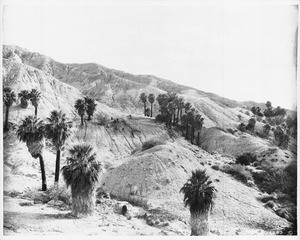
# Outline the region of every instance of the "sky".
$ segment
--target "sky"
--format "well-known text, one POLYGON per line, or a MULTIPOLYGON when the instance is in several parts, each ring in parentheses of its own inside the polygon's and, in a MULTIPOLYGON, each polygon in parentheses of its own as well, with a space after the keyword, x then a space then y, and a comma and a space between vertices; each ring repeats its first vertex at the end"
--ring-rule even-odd
POLYGON ((53 4, 49 5, 30 5, 12 4, 4 5, 2 19, 2 39, 4 44, 14 44, 32 51, 41 53, 63 63, 80 63, 95 62, 107 67, 125 71, 134 74, 150 74, 205 91, 215 93, 221 96, 240 101, 252 100, 258 102, 265 102, 270 100, 274 106, 280 106, 291 109, 295 109, 296 103, 296 76, 295 39, 298 22, 298 8, 291 5, 205 5, 192 2, 177 1, 175 5, 169 1, 139 1, 125 0, 121 2, 112 1, 90 6, 86 0, 84 5, 53 4))

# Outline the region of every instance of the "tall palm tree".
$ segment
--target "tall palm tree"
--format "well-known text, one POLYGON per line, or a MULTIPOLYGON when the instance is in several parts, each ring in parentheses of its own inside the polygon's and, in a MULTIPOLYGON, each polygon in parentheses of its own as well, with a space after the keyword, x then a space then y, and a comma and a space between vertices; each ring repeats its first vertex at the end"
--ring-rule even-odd
POLYGON ((34 159, 39 158, 41 171, 42 181, 42 191, 46 191, 47 189, 46 177, 43 157, 42 154, 44 146, 45 126, 42 120, 36 119, 36 118, 32 116, 28 116, 24 119, 23 119, 17 131, 17 135, 20 141, 25 142, 27 146, 29 152, 34 159))
POLYGON ((6 114, 4 127, 4 131, 8 131, 9 130, 8 123, 9 113, 9 109, 13 104, 13 102, 16 102, 16 97, 15 93, 11 90, 11 88, 6 87, 4 88, 3 89, 3 101, 6 107, 6 114))
POLYGON ((95 157, 96 153, 92 153, 93 149, 90 145, 76 145, 71 149, 69 151, 71 156, 67 158, 68 165, 67 165, 62 168, 62 173, 67 186, 71 186, 72 198, 72 214, 76 216, 80 216, 93 215, 95 203, 94 198, 94 194, 95 186, 98 181, 98 174, 100 170, 100 164, 96 161, 95 157))
POLYGON ((184 107, 184 99, 181 97, 179 97, 177 101, 177 105, 178 109, 176 123, 177 121, 177 125, 179 121, 179 115, 180 117, 180 121, 182 117, 182 110, 184 107))
POLYGON ((172 123, 173 121, 173 127, 175 124, 175 118, 176 108, 176 104, 172 101, 173 102, 169 102, 167 106, 169 114, 169 116, 170 120, 169 118, 170 123, 169 127, 171 128, 172 123))
POLYGON ((72 122, 67 121, 66 116, 65 114, 60 111, 55 110, 50 113, 50 117, 47 118, 48 123, 46 125, 46 134, 47 138, 49 138, 56 149, 56 158, 55 177, 55 181, 54 183, 56 187, 58 186, 59 178, 60 164, 60 160, 61 150, 66 140, 70 135, 70 130, 72 126, 72 122))
POLYGON ((40 92, 36 89, 32 89, 30 93, 30 100, 32 104, 35 108, 35 117, 37 117, 37 110, 39 103, 39 102, 41 98, 41 92, 40 92))
POLYGON ((75 105, 76 106, 74 106, 81 118, 81 124, 83 127, 83 119, 86 109, 86 105, 84 100, 82 99, 78 99, 77 101, 76 99, 75 105))
POLYGON ((91 120, 91 116, 93 116, 95 110, 97 105, 95 102, 95 99, 89 98, 90 97, 85 97, 84 100, 85 100, 86 108, 86 112, 88 116, 88 119, 86 120, 91 120))
POLYGON ((22 91, 18 93, 18 97, 20 98, 21 102, 21 107, 23 108, 27 108, 28 106, 28 101, 30 98, 30 94, 28 90, 22 90, 22 91))
POLYGON ((147 95, 145 93, 141 93, 140 98, 140 99, 144 104, 144 116, 146 116, 146 109, 147 95))
POLYGON ((215 196, 214 192, 217 190, 210 184, 212 183, 209 178, 206 174, 205 170, 197 170, 192 172, 192 175, 180 190, 184 195, 184 201, 185 207, 189 207, 190 212, 191 216, 190 222, 191 226, 191 235, 196 236, 207 235, 209 231, 208 220, 210 211, 213 205, 213 199, 215 196))
POLYGON ((204 118, 201 118, 203 117, 199 114, 197 114, 195 115, 194 124, 194 132, 195 130, 198 131, 197 138, 197 144, 199 147, 200 141, 200 131, 202 130, 204 122, 204 118))
POLYGON ((151 107, 151 111, 150 115, 152 118, 153 112, 153 104, 155 100, 155 98, 154 94, 151 93, 150 95, 149 93, 148 100, 150 103, 151 107))

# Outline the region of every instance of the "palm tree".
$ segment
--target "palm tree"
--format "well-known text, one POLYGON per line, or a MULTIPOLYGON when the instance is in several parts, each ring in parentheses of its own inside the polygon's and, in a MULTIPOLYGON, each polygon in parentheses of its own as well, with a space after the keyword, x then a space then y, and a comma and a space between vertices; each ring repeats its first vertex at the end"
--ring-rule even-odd
POLYGON ((22 90, 22 91, 18 93, 18 97, 20 98, 21 102, 21 107, 23 108, 27 108, 28 106, 28 101, 30 98, 30 94, 28 90, 22 90))
POLYGON ((61 150, 66 140, 70 135, 70 129, 72 126, 72 122, 68 122, 66 118, 66 115, 60 111, 55 110, 50 113, 50 117, 48 118, 47 119, 48 123, 46 125, 46 132, 47 138, 49 138, 56 149, 56 157, 55 178, 55 183, 54 181, 55 186, 58 186, 59 178, 60 164, 60 160, 61 150))
POLYGON ((13 104, 13 102, 16 102, 16 97, 15 93, 10 89, 12 88, 5 87, 3 90, 3 101, 6 107, 6 114, 4 127, 4 131, 8 131, 9 130, 8 123, 9 113, 9 109, 13 104))
POLYGON ((151 111, 150 115, 152 118, 153 112, 153 104, 155 100, 155 98, 154 94, 151 93, 150 95, 149 93, 148 100, 150 102, 151 106, 151 111))
POLYGON ((27 146, 29 152, 34 159, 39 158, 41 171, 42 181, 42 191, 46 191, 47 189, 46 177, 43 157, 42 154, 44 146, 45 126, 42 120, 36 119, 36 118, 32 116, 28 116, 24 119, 23 119, 17 131, 17 135, 20 141, 25 142, 27 146))
POLYGON ((199 114, 197 114, 195 115, 194 124, 194 130, 198 131, 197 138, 197 143, 198 147, 200 143, 200 132, 202 129, 204 122, 204 118, 201 118, 203 117, 199 114))
POLYGON ((40 92, 36 89, 32 89, 30 93, 30 100, 32 104, 35 108, 35 117, 37 117, 37 110, 39 102, 41 98, 41 92, 40 92))
POLYGON ((95 102, 95 99, 89 98, 90 97, 86 97, 84 98, 86 106, 86 110, 88 117, 87 121, 88 120, 91 120, 91 116, 93 116, 95 110, 97 105, 95 102))
POLYGON ((75 104, 75 108, 80 116, 81 116, 81 124, 83 127, 83 120, 84 114, 86 110, 86 105, 84 100, 83 99, 80 99, 76 100, 75 104))
POLYGON ((100 169, 100 165, 95 159, 95 153, 92 153, 93 149, 90 145, 76 145, 71 149, 69 151, 71 156, 67 158, 68 165, 67 165, 62 168, 62 173, 67 186, 71 186, 72 198, 72 212, 74 216, 80 216, 93 215, 95 203, 94 198, 94 194, 95 186, 98 181, 98 174, 100 169))
POLYGON ((176 104, 172 101, 173 102, 169 102, 167 106, 167 107, 169 114, 170 120, 169 118, 170 123, 169 127, 171 128, 172 123, 173 121, 173 127, 175 124, 175 118, 176 108, 176 104))
POLYGON ((213 205, 213 199, 215 196, 214 192, 217 190, 211 185, 212 181, 208 181, 209 177, 206 174, 205 170, 197 170, 192 172, 192 175, 180 190, 184 195, 184 201, 185 207, 189 206, 191 217, 190 221, 191 227, 191 235, 196 236, 207 235, 209 231, 208 221, 209 213, 213 205))
POLYGON ((144 104, 144 116, 146 116, 146 109, 147 95, 145 93, 141 93, 140 98, 140 99, 144 104))
POLYGON ((192 106, 190 102, 186 102, 184 106, 185 110, 185 114, 186 113, 192 108, 192 106))
POLYGON ((177 125, 179 121, 179 114, 180 116, 180 121, 182 117, 182 110, 184 107, 184 99, 181 97, 179 97, 177 101, 177 105, 178 109, 176 123, 177 121, 177 125))

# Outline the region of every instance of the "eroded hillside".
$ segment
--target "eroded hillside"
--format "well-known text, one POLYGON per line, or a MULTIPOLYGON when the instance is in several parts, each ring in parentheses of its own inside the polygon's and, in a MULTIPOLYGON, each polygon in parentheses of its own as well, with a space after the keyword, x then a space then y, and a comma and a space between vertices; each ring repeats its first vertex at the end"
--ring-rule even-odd
MULTIPOLYGON (((41 201, 37 195, 42 195, 37 190, 40 186, 40 173, 38 160, 32 158, 25 145, 16 138, 16 129, 21 119, 34 113, 34 108, 30 103, 27 109, 20 108, 19 102, 10 108, 10 116, 11 130, 4 134, 4 217, 5 235, 24 234, 88 234, 103 235, 107 234, 152 235, 189 235, 189 210, 183 206, 183 196, 179 191, 194 169, 207 169, 217 190, 215 206, 211 215, 211 235, 259 234, 270 234, 271 230, 289 226, 289 222, 264 205, 259 199, 263 194, 256 185, 241 182, 229 174, 212 168, 215 165, 234 164, 234 157, 244 151, 257 152, 260 162, 273 163, 276 154, 276 162, 286 166, 296 160, 295 141, 287 151, 275 147, 273 142, 245 133, 229 133, 227 129, 235 129, 239 122, 238 114, 245 123, 250 117, 243 108, 243 104, 183 86, 152 76, 133 75, 103 67, 97 64, 63 64, 37 53, 33 53, 15 46, 3 46, 3 83, 17 93, 24 89, 36 88, 43 93, 38 108, 38 118, 45 119, 52 110, 62 110, 73 123, 72 132, 63 149, 61 166, 66 165, 67 150, 76 143, 83 142, 91 145, 97 154, 97 160, 102 162, 101 180, 98 191, 110 194, 114 199, 98 199, 96 220, 69 220, 69 206, 65 201, 58 206, 50 199, 41 201), (205 118, 205 128, 201 133, 201 148, 187 142, 180 131, 167 129, 165 125, 157 122, 152 118, 142 116, 143 110, 139 98, 140 92, 159 94, 168 90, 177 92, 194 105, 205 118), (84 126, 80 126, 80 118, 74 108, 75 100, 86 96, 94 97, 98 100, 95 114, 91 121, 84 120, 84 126), (132 220, 127 219, 118 212, 118 206, 127 203, 132 214, 132 220), (144 144, 150 140, 160 143, 147 149, 144 144), (271 148, 273 153, 267 153, 271 148), (141 206, 134 206, 136 202, 141 206)), ((46 142, 44 156, 48 185, 53 186, 55 159, 55 152, 50 143, 46 142)), ((65 185, 60 176, 60 187, 65 185)))

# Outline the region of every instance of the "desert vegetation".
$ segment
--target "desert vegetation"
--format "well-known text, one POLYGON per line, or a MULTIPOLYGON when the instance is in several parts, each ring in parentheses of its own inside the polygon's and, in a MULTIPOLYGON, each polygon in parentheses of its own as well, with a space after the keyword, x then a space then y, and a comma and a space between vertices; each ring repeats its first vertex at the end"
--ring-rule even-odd
POLYGON ((184 204, 189 207, 191 217, 190 221, 191 227, 191 236, 198 236, 207 235, 209 231, 209 227, 208 223, 209 213, 213 205, 213 201, 215 189, 205 171, 201 170, 197 170, 193 172, 192 171, 192 175, 180 190, 184 195, 184 204))
POLYGON ((3 89, 3 102, 6 108, 5 120, 4 127, 4 131, 8 131, 9 129, 8 123, 9 115, 9 110, 11 106, 12 106, 15 101, 16 103, 16 97, 15 93, 9 88, 7 87, 3 89))

